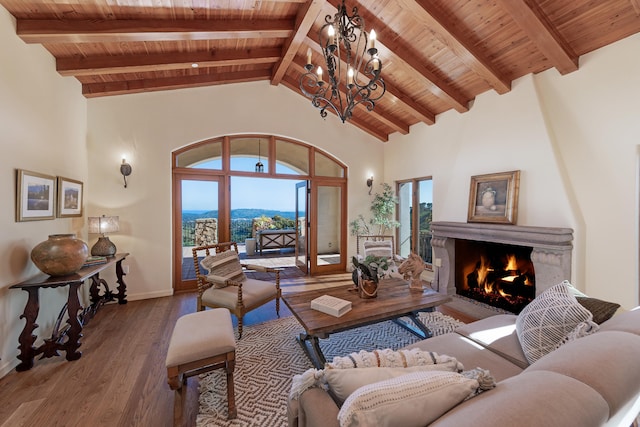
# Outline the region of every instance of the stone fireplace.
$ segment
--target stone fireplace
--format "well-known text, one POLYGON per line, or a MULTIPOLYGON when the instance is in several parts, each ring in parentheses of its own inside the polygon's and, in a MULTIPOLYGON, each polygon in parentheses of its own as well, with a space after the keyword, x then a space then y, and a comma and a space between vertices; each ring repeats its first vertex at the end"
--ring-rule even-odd
POLYGON ((571 262, 573 233, 572 229, 476 223, 434 222, 432 226, 432 238, 434 273, 433 288, 439 292, 450 295, 458 294, 511 311, 518 312, 534 297, 551 286, 571 277, 571 262))

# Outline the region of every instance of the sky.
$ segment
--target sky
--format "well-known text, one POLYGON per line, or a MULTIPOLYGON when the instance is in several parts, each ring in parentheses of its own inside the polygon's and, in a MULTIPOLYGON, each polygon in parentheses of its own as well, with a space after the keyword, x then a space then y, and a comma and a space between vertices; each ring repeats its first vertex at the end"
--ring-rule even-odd
MULTIPOLYGON (((296 183, 302 180, 238 177, 231 177, 231 209, 253 208, 269 210, 290 211, 295 211, 295 205, 296 183)), ((208 181, 183 180, 182 194, 183 204, 183 210, 209 211, 218 209, 217 200, 217 183, 208 181)), ((255 166, 255 158, 251 159, 236 159, 237 163, 232 164, 233 170, 240 170, 253 171, 255 166)), ((284 171, 279 167, 277 172, 294 173, 293 171, 284 171)), ((268 164, 264 160, 265 170, 268 164)), ((199 167, 208 167, 205 163, 199 167)))

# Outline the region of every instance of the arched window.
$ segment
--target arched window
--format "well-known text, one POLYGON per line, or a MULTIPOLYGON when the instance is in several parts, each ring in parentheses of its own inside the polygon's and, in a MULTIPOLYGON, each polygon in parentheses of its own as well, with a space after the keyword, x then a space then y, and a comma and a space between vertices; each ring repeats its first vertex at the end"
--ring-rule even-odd
POLYGON ((287 217, 295 210, 294 222, 299 234, 295 244, 296 259, 306 260, 305 272, 317 273, 344 271, 346 265, 345 256, 338 256, 346 246, 345 222, 346 212, 346 166, 329 154, 302 142, 278 136, 257 134, 223 136, 195 143, 173 152, 174 226, 175 277, 174 286, 177 291, 191 289, 195 282, 189 267, 193 262, 189 257, 190 247, 214 242, 235 241, 244 246, 245 238, 256 238, 252 219, 270 211, 283 211, 287 217), (301 195, 309 199, 303 203, 309 209, 299 209, 301 195), (309 191, 299 192, 299 185, 302 181, 309 191), (255 206, 249 206, 247 200, 254 201, 255 206), (281 209, 272 207, 281 202, 281 209), (241 214, 248 218, 237 218, 241 214))

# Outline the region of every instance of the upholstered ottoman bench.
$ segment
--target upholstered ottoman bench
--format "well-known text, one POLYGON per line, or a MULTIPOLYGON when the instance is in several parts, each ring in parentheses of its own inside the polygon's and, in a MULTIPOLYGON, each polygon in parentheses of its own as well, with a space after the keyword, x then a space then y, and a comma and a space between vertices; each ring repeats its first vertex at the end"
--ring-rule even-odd
POLYGON ((227 380, 228 419, 234 419, 237 414, 235 403, 233 376, 235 365, 235 340, 230 311, 225 308, 217 308, 184 315, 177 320, 169 344, 166 360, 168 383, 171 389, 175 390, 174 407, 174 426, 182 425, 183 413, 186 391, 183 387, 188 377, 221 368, 225 368, 227 380))

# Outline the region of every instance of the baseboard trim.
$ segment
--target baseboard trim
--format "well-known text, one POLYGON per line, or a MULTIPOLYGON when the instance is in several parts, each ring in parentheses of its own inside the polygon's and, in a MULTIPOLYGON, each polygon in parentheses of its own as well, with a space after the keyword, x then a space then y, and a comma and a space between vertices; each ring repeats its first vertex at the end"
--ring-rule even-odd
POLYGON ((127 295, 127 300, 130 301, 149 299, 164 297, 169 296, 173 296, 173 289, 169 289, 171 290, 153 291, 155 292, 140 293, 127 295))

